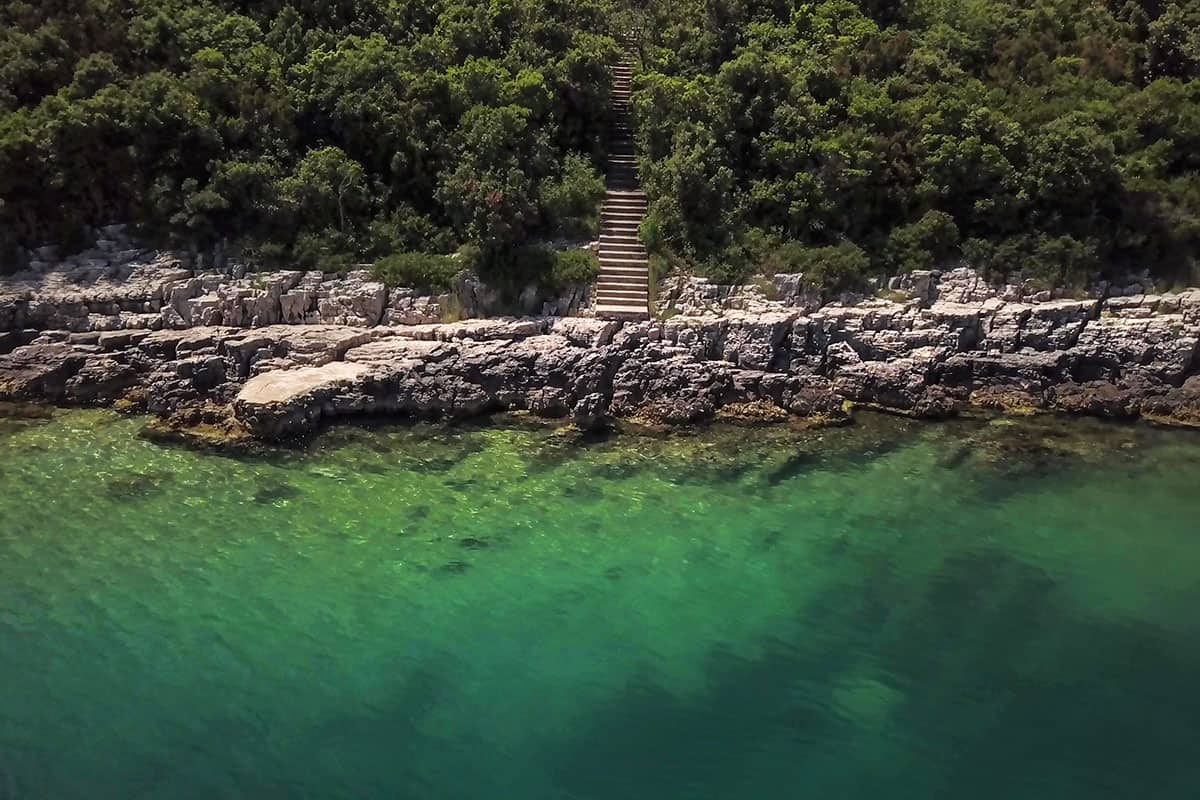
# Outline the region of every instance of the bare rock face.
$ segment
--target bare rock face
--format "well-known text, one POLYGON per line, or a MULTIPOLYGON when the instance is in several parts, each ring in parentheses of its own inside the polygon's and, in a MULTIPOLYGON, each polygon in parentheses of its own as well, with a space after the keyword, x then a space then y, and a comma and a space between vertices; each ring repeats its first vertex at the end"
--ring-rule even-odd
POLYGON ((1173 387, 1158 395, 1142 398, 1140 412, 1142 416, 1151 421, 1160 424, 1200 428, 1200 376, 1192 376, 1178 388, 1173 387))
MULTIPOLYGON (((455 418, 503 410, 525 410, 593 429, 621 419, 681 425, 712 417, 728 406, 738 418, 772 419, 786 413, 828 423, 845 418, 847 405, 864 404, 918 416, 939 417, 973 406, 1020 412, 1050 410, 1187 425, 1200 424, 1200 290, 1152 295, 1135 286, 1107 298, 1076 299, 987 284, 969 271, 915 273, 893 283, 885 298, 850 298, 820 306, 805 296, 803 276, 777 276, 772 286, 725 287, 683 278, 667 289, 679 313, 665 320, 625 323, 585 318, 511 317, 442 322, 443 299, 427 292, 386 289, 361 271, 341 277, 292 270, 246 276, 199 273, 162 256, 135 254, 120 263, 108 256, 37 268, 0 285, 0 374, 0 397, 74 403, 122 402, 174 420, 205 419, 207 425, 271 438, 309 431, 324 418, 346 414, 383 413, 455 418)), ((487 302, 486 289, 463 275, 457 296, 487 302)))
POLYGON ((411 288, 394 288, 389 292, 381 323, 388 326, 434 324, 441 322, 444 316, 450 312, 452 305, 451 294, 434 294, 411 288))
POLYGON ((612 342, 614 336, 621 327, 621 323, 613 320, 607 320, 592 318, 568 317, 562 317, 554 320, 550 328, 551 332, 564 338, 573 345, 585 347, 601 347, 606 346, 612 342))
POLYGON ((418 339, 441 341, 467 340, 480 341, 523 338, 546 332, 550 326, 550 319, 501 317, 494 319, 475 319, 458 322, 415 326, 397 329, 397 335, 418 339))
POLYGON ((318 310, 321 322, 326 324, 372 326, 380 324, 383 320, 387 291, 385 285, 371 280, 369 271, 349 272, 344 279, 323 283, 318 296, 318 310))
POLYGON ((87 354, 78 351, 68 343, 29 344, 18 348, 0 359, 0 399, 36 399, 61 400, 65 397, 68 383, 87 361, 87 354))
POLYGON ((354 385, 370 372, 365 365, 346 362, 334 362, 320 367, 309 367, 265 373, 249 380, 238 394, 235 405, 238 418, 256 435, 268 438, 278 438, 311 428, 327 411, 329 415, 355 407, 354 385))
POLYGON ((632 417, 655 423, 682 424, 694 422, 712 416, 732 384, 729 366, 717 362, 696 360, 691 354, 668 347, 647 347, 628 358, 618 369, 613 379, 612 413, 617 416, 632 417))

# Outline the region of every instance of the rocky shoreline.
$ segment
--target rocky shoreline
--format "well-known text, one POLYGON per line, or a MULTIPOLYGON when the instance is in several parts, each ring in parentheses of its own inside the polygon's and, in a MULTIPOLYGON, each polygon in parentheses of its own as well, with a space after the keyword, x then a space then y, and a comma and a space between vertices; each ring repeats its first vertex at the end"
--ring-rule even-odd
POLYGON ((283 438, 305 434, 327 419, 361 413, 452 419, 515 409, 593 429, 621 420, 684 425, 716 416, 769 420, 796 418, 815 423, 843 422, 855 404, 932 419, 979 408, 1028 413, 1045 410, 1200 427, 1200 290, 1152 295, 1140 287, 1105 288, 1103 297, 1070 298, 988 285, 967 269, 897 278, 884 298, 852 298, 825 305, 802 291, 797 276, 776 276, 774 287, 718 287, 701 280, 679 280, 663 288, 668 319, 625 323, 578 316, 539 316, 436 322, 396 311, 415 297, 428 308, 431 296, 412 291, 388 292, 361 274, 338 278, 292 272, 245 276, 194 271, 174 257, 155 254, 122 262, 43 269, 0 280, 0 400, 101 405, 154 414, 176 429, 206 431, 214 438, 283 438))

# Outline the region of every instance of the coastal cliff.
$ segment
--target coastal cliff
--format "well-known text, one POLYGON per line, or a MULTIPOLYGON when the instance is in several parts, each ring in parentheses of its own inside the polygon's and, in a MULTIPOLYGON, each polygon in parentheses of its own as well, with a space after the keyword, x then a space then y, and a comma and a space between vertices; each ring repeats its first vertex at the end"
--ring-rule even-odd
POLYGON ((1048 410, 1200 426, 1200 290, 1155 294, 1138 287, 1105 287, 1104 296, 1074 298, 988 285, 969 270, 915 274, 895 280, 886 298, 858 298, 822 305, 792 276, 776 276, 774 287, 719 287, 700 280, 679 280, 663 288, 669 318, 628 324, 580 317, 539 316, 435 322, 437 298, 409 290, 389 291, 363 274, 339 277, 289 271, 236 277, 194 270, 170 255, 141 254, 120 263, 98 261, 26 272, 0 282, 0 399, 115 405, 175 420, 178 425, 219 423, 267 439, 303 434, 325 418, 370 413, 456 418, 519 409, 593 428, 621 419, 680 425, 719 415, 839 421, 855 403, 923 417, 943 417, 976 407, 1023 412, 1048 410))

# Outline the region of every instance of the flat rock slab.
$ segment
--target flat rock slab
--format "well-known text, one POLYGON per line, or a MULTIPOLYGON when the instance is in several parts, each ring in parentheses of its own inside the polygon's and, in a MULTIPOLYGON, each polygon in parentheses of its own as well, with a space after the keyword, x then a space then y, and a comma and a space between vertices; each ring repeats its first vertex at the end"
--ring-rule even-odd
POLYGON ((334 390, 350 384, 362 378, 370 372, 370 368, 363 364, 344 362, 332 362, 323 366, 268 372, 247 380, 237 398, 238 404, 247 407, 265 407, 291 404, 319 392, 334 390))

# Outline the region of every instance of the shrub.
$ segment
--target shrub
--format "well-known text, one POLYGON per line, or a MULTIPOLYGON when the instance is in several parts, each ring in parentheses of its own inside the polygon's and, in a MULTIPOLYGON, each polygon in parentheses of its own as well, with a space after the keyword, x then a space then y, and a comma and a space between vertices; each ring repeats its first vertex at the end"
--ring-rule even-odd
POLYGON ((1019 277, 1045 289, 1079 287, 1086 284, 1090 275, 1100 267, 1094 242, 1080 241, 1070 236, 1050 236, 1042 235, 1015 235, 994 242, 978 239, 967 240, 963 245, 964 256, 970 265, 981 271, 990 281, 998 282, 1019 277))
POLYGON ((374 265, 372 274, 375 279, 389 286, 424 287, 447 290, 451 288, 457 274, 461 271, 462 267, 455 259, 449 256, 420 253, 399 253, 381 260, 374 265))
POLYGON ((914 223, 895 227, 889 235, 885 250, 885 259, 890 269, 900 272, 929 269, 939 264, 953 253, 959 241, 959 231, 952 217, 944 212, 930 211, 914 223))
POLYGON ((548 284, 549 288, 564 288, 571 285, 584 284, 594 282, 599 275, 600 267, 597 257, 590 249, 555 251, 548 284))
POLYGON ((355 262, 356 247, 351 238, 335 230, 327 229, 320 232, 307 232, 299 234, 292 249, 292 257, 299 266, 330 272, 345 270, 355 262))
POLYGON ((533 284, 545 289, 558 290, 570 285, 594 281, 599 274, 599 261, 590 250, 569 250, 561 251, 545 245, 526 245, 483 265, 479 272, 484 279, 501 290, 512 301, 527 286, 533 284))
POLYGON ((598 233, 599 207, 605 193, 604 180, 588 158, 579 154, 570 154, 565 159, 560 177, 543 183, 541 196, 542 206, 552 231, 559 235, 570 237, 589 237, 598 233))
POLYGON ((852 242, 844 242, 835 246, 812 247, 796 242, 790 242, 780 247, 768 257, 765 265, 769 273, 802 273, 806 284, 827 294, 835 294, 846 291, 860 291, 865 288, 870 274, 870 260, 864 251, 852 242))

